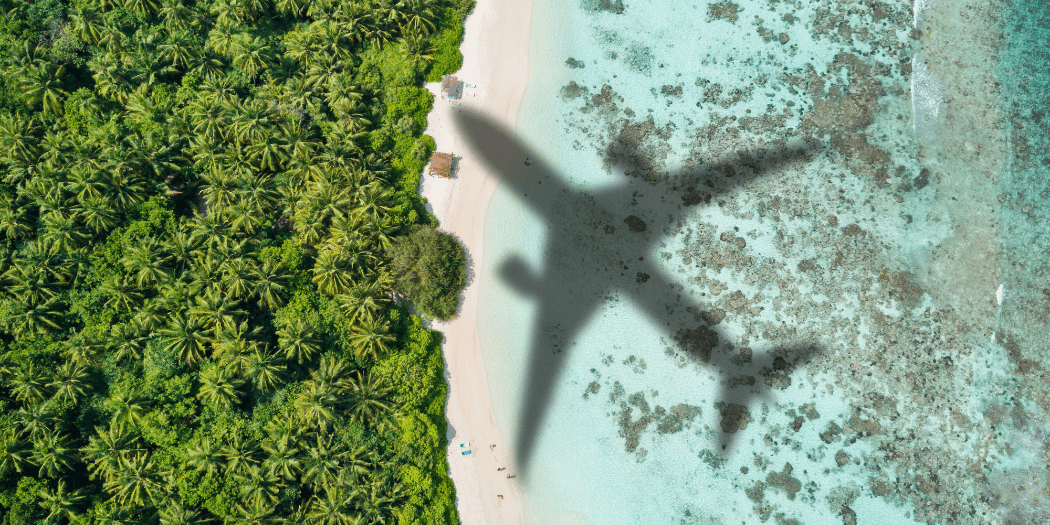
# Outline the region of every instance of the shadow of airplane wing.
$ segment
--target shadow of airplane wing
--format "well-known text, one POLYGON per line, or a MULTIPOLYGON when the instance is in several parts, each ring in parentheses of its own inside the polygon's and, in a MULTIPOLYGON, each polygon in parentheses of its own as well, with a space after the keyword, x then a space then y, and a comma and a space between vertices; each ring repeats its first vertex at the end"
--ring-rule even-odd
POLYGON ((551 403, 574 337, 590 317, 596 308, 599 297, 587 283, 567 283, 554 281, 549 277, 533 278, 531 272, 521 259, 512 259, 501 266, 501 276, 520 293, 530 296, 538 302, 538 316, 532 333, 525 386, 526 401, 519 422, 519 430, 515 440, 515 458, 520 471, 524 475, 536 446, 539 434, 551 403))

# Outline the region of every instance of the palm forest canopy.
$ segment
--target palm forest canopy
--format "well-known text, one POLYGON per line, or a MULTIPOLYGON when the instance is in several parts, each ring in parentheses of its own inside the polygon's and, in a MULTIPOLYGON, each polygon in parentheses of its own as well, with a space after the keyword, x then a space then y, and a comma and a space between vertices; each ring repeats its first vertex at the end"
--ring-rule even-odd
POLYGON ((466 271, 461 247, 439 231, 417 193, 419 175, 435 143, 422 133, 434 99, 421 83, 459 68, 462 24, 473 0, 0 0, 0 422, 0 522, 4 524, 429 524, 458 522, 444 448, 446 387, 438 333, 428 330, 407 305, 429 318, 453 316, 466 271))

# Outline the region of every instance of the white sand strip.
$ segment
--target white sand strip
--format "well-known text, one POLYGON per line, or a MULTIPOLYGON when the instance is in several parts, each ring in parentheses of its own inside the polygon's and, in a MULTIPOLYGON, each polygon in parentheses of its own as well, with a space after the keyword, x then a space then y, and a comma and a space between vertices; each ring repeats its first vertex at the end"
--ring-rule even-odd
POLYGON ((484 222, 489 201, 500 181, 486 168, 461 135, 453 119, 455 111, 469 108, 515 129, 518 112, 529 76, 528 53, 532 4, 530 0, 478 0, 476 8, 466 21, 463 46, 464 65, 457 75, 466 85, 461 100, 451 101, 441 96, 438 82, 427 86, 436 95, 435 107, 429 117, 426 133, 436 138, 437 151, 456 154, 457 160, 454 180, 424 176, 421 191, 428 200, 444 231, 454 234, 466 245, 475 276, 467 287, 459 317, 448 323, 435 323, 433 327, 445 333, 444 351, 450 387, 447 410, 450 432, 449 463, 457 494, 457 506, 463 524, 524 524, 524 517, 515 481, 505 476, 513 472, 509 443, 499 433, 492 413, 486 369, 477 334, 478 312, 478 273, 482 265, 484 222), (470 442, 472 453, 463 457, 460 443, 470 442))

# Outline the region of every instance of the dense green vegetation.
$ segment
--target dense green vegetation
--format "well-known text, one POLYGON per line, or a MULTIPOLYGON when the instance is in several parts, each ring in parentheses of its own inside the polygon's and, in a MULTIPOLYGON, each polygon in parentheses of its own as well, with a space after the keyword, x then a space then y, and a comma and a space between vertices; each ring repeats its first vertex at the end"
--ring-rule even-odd
MULTIPOLYGON (((422 134, 433 99, 420 83, 459 65, 458 45, 469 0, 0 0, 0 409, 0 524, 203 524, 208 523, 425 524, 458 522, 444 451, 445 397, 440 338, 391 298, 406 273, 392 262, 397 245, 441 258, 434 268, 463 268, 463 253, 436 233, 416 191, 420 171, 435 143, 422 134)), ((419 300, 420 311, 448 318, 463 285, 461 279, 447 282, 414 280, 400 293, 419 300)))

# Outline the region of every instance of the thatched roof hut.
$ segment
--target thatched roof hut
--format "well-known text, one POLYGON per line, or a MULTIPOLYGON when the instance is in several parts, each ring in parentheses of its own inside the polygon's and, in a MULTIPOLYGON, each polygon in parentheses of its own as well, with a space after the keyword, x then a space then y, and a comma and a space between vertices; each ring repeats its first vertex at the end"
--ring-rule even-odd
POLYGON ((463 83, 456 76, 446 75, 442 77, 441 85, 443 94, 451 99, 458 99, 462 97, 463 83))
POLYGON ((432 175, 438 175, 446 178, 451 177, 451 173, 453 165, 454 155, 452 154, 438 152, 434 152, 430 158, 429 169, 428 173, 432 175))

